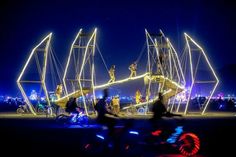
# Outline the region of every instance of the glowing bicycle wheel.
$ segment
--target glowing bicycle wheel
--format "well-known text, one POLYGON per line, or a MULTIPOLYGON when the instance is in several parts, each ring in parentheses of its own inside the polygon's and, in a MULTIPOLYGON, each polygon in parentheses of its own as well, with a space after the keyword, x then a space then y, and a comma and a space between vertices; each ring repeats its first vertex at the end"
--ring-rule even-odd
POLYGON ((179 145, 179 149, 180 153, 186 156, 191 156, 196 155, 200 148, 200 141, 197 135, 196 135, 192 133, 185 133, 181 135, 178 141, 179 145))

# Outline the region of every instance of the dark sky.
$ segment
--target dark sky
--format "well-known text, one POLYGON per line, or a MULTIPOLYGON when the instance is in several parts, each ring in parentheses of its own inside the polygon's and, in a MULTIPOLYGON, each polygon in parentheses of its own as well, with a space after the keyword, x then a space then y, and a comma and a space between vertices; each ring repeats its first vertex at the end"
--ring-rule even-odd
POLYGON ((143 46, 145 39, 144 28, 146 28, 151 32, 157 32, 160 28, 170 38, 177 50, 182 51, 183 47, 184 39, 183 33, 186 32, 196 39, 209 55, 210 59, 215 67, 219 69, 230 64, 236 64, 235 58, 236 28, 236 7, 235 3, 228 1, 185 0, 174 1, 158 0, 140 0, 130 1, 132 0, 109 1, 73 0, 75 1, 68 0, 62 1, 58 0, 52 1, 48 0, 42 1, 36 0, 26 1, 0 0, 0 69, 1 73, 0 82, 0 94, 15 94, 19 91, 16 86, 16 79, 32 48, 49 32, 53 32, 52 46, 64 65, 64 59, 68 54, 70 45, 78 30, 82 28, 86 31, 90 31, 97 26, 98 30, 98 43, 105 58, 108 65, 115 64, 128 64, 137 58, 143 46))

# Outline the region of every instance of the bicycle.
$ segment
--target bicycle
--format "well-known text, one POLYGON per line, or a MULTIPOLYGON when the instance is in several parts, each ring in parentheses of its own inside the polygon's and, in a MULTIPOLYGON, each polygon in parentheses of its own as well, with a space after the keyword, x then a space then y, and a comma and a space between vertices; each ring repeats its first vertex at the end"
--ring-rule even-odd
POLYGON ((83 126, 87 126, 89 121, 89 117, 81 111, 82 112, 70 113, 69 115, 67 114, 61 114, 56 117, 56 122, 60 124, 74 124, 83 126))
MULTIPOLYGON (((135 128, 125 126, 120 128, 116 131, 112 137, 108 136, 107 130, 102 130, 95 135, 93 140, 87 143, 83 146, 85 153, 94 155, 92 153, 96 154, 101 153, 101 154, 105 152, 107 154, 109 153, 114 154, 121 153, 118 155, 133 156, 146 156, 144 155, 150 156, 146 153, 154 153, 154 156, 158 155, 160 148, 167 148, 167 150, 173 150, 185 156, 192 156, 198 153, 200 149, 200 140, 198 136, 194 133, 186 131, 185 130, 183 125, 179 125, 171 126, 173 128, 166 127, 164 124, 163 126, 155 129, 135 128), (114 141, 114 139, 117 140, 119 141, 114 141), (115 152, 113 151, 119 149, 115 152)), ((165 149, 161 149, 162 151, 165 149)))
POLYGON ((21 114, 28 113, 29 112, 27 108, 26 104, 22 105, 19 105, 16 111, 17 114, 21 114))

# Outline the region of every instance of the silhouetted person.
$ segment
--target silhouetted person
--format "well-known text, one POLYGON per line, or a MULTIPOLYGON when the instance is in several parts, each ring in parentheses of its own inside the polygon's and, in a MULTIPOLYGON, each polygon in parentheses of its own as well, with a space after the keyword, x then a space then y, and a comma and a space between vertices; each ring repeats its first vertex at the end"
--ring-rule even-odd
POLYGON ((162 93, 159 93, 159 97, 157 101, 154 102, 152 110, 153 112, 153 119, 154 121, 157 120, 161 119, 163 115, 164 116, 166 114, 167 110, 164 104, 163 103, 163 98, 162 93))
POLYGON ((78 107, 76 102, 76 98, 71 97, 68 102, 67 102, 65 111, 69 113, 78 113, 78 107))
POLYGON ((101 99, 96 103, 95 108, 98 114, 97 117, 97 122, 100 124, 102 124, 108 127, 109 131, 109 136, 113 136, 112 135, 114 131, 114 126, 116 121, 115 118, 113 118, 107 115, 110 115, 117 116, 113 114, 111 110, 108 109, 108 105, 106 101, 106 100, 108 96, 108 89, 104 89, 103 94, 103 98, 101 99))
POLYGON ((180 114, 175 114, 168 111, 167 110, 165 104, 163 102, 163 94, 161 93, 159 93, 159 97, 158 100, 153 103, 153 109, 152 107, 153 115, 153 116, 151 120, 152 123, 154 128, 163 127, 167 126, 166 125, 166 122, 162 121, 162 117, 164 116, 167 117, 171 117, 175 116, 182 117, 182 115, 180 114))
POLYGON ((167 111, 167 110, 163 102, 163 97, 162 93, 159 93, 159 97, 158 98, 153 104, 152 108, 153 116, 150 120, 152 127, 152 129, 157 130, 155 129, 165 128, 166 124, 165 124, 166 122, 161 118, 166 115, 167 111))
POLYGON ((229 110, 233 110, 235 106, 235 104, 232 98, 230 98, 227 103, 227 105, 229 109, 229 110))

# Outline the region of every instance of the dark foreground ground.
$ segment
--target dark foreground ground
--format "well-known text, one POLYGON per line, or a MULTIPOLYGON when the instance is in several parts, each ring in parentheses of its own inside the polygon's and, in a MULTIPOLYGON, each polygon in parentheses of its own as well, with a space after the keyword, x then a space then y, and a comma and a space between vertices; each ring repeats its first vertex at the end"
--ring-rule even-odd
MULTIPOLYGON (((73 125, 59 125, 56 123, 54 118, 50 118, 25 116, 0 116, 0 142, 1 140, 0 150, 1 156, 12 156, 15 154, 22 156, 46 156, 50 155, 57 156, 71 156, 69 155, 78 156, 85 156, 84 152, 82 152, 84 144, 85 144, 95 138, 95 133, 102 130, 94 125, 94 120, 91 120, 91 125, 85 128, 73 125)), ((197 134, 201 140, 201 148, 197 156, 236 156, 236 116, 188 116, 180 119, 178 118, 165 118, 165 121, 169 124, 179 125, 181 123, 185 128, 185 130, 193 132, 197 134)), ((173 156, 171 157, 182 156, 177 152, 173 152, 172 150, 159 148, 155 153, 150 149, 137 148, 137 152, 142 151, 143 156, 173 156)), ((150 127, 148 119, 149 118, 133 117, 133 127, 137 129, 144 129, 150 127)), ((91 156, 105 156, 106 153, 91 153, 91 156)), ((113 156, 116 154, 108 155, 109 156, 113 156)), ((126 157, 126 154, 121 155, 126 157)))

